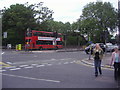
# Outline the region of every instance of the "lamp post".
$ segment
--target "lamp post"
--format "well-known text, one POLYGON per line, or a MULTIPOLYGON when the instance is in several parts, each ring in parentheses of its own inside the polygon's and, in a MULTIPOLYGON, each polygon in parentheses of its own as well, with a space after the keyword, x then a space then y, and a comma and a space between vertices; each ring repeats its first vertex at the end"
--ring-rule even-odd
POLYGON ((2 10, 0 10, 0 43, 1 41, 0 46, 2 46, 2 10))
POLYGON ((118 42, 119 48, 120 50, 120 0, 118 0, 118 24, 119 36, 118 42))

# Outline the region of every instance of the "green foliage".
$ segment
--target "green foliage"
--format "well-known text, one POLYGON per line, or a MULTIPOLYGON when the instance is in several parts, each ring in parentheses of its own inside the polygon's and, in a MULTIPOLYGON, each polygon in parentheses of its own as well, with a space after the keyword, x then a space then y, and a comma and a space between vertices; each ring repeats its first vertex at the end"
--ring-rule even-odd
POLYGON ((7 39, 3 39, 3 45, 7 44, 5 43, 10 43, 14 45, 19 43, 24 44, 25 31, 29 28, 32 30, 49 31, 55 32, 56 31, 60 33, 66 34, 70 34, 69 35, 67 38, 67 45, 77 45, 78 43, 78 39, 77 35, 74 35, 74 30, 79 30, 80 32, 80 36, 79 41, 81 46, 82 45, 86 43, 86 41, 84 37, 84 35, 86 35, 90 36, 91 40, 94 42, 104 42, 105 38, 106 38, 109 42, 111 37, 110 32, 114 32, 115 31, 114 27, 115 28, 117 24, 117 12, 109 2, 95 2, 87 4, 84 8, 80 17, 78 21, 71 24, 68 22, 64 23, 59 21, 54 21, 53 17, 52 17, 54 12, 47 7, 45 7, 43 6, 43 2, 41 2, 37 4, 33 4, 29 5, 28 3, 22 4, 11 5, 9 8, 4 8, 2 14, 3 15, 2 19, 3 23, 2 28, 3 28, 2 33, 7 31, 8 33, 8 37, 7 39), (106 32, 106 36, 105 34, 106 32))
POLYGON ((5 45, 7 43, 16 44, 20 43, 24 44, 25 32, 27 29, 28 28, 36 30, 42 30, 42 27, 47 28, 45 25, 47 20, 51 20, 52 18, 53 11, 49 10, 47 7, 43 7, 42 4, 42 2, 41 2, 37 4, 28 5, 28 3, 24 4, 21 4, 11 5, 10 8, 4 8, 2 13, 3 17, 2 16, 3 24, 2 29, 3 27, 2 33, 6 31, 8 32, 8 37, 5 41, 5 39, 3 39, 3 45, 5 45), (39 9, 42 8, 41 10, 39 9))
MULTIPOLYGON (((104 2, 106 3, 101 2, 97 2, 95 3, 91 3, 87 4, 84 8, 81 16, 80 19, 81 20, 80 25, 81 30, 85 35, 85 33, 90 36, 91 36, 92 39, 95 43, 95 41, 100 42, 104 41, 102 42, 104 42, 105 38, 104 40, 105 36, 104 38, 105 32, 104 34, 105 30, 107 32, 114 32, 114 30, 117 24, 117 12, 109 2, 104 2)), ((111 34, 107 34, 108 36, 111 34)))

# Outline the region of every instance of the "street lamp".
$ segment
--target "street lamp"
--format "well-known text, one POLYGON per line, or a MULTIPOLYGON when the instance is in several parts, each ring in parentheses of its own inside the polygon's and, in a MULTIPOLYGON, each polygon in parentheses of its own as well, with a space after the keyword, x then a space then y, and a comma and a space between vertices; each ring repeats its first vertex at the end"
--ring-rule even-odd
POLYGON ((119 48, 120 50, 120 0, 118 0, 118 24, 119 36, 118 42, 119 48))
POLYGON ((1 14, 2 11, 0 9, 0 46, 2 46, 2 12, 1 14))

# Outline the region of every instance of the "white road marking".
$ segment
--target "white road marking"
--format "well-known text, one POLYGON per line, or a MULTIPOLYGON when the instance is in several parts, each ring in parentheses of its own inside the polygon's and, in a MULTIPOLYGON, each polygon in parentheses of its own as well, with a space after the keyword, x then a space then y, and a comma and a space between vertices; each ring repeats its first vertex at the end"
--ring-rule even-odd
POLYGON ((18 75, 6 74, 0 73, 1 74, 7 76, 16 77, 21 78, 34 80, 45 81, 49 82, 60 83, 60 81, 56 80, 44 79, 35 78, 31 77, 19 76, 18 75))
POLYGON ((37 64, 30 64, 33 66, 39 65, 37 64))
POLYGON ((67 62, 63 63, 66 64, 70 64, 67 62))
POLYGON ((37 65, 39 66, 35 66, 38 67, 42 67, 46 65, 37 65))
POLYGON ((8 64, 12 64, 12 62, 5 62, 8 64))
POLYGON ((28 66, 30 67, 23 67, 26 68, 33 68, 33 66, 28 66))
POLYGON ((7 70, 5 70, 0 70, 0 72, 3 72, 7 70))
POLYGON ((77 61, 74 60, 73 62, 75 63, 77 61))
POLYGON ((73 63, 75 62, 71 62, 69 63, 73 63))
POLYGON ((21 67, 26 67, 30 65, 20 65, 22 66, 18 66, 21 67))
POLYGON ((6 69, 15 68, 17 67, 14 66, 10 66, 12 67, 5 67, 6 69))
POLYGON ((48 64, 46 65, 51 66, 53 64, 48 64))
MULTIPOLYGON (((78 64, 79 64, 90 67, 94 67, 94 65, 87 64, 80 61, 75 62, 78 64)), ((103 69, 108 70, 112 70, 113 71, 115 69, 111 68, 101 67, 103 69)))
POLYGON ((2 55, 6 52, 2 52, 1 55, 2 55))
POLYGON ((52 58, 51 60, 57 60, 53 58, 52 58))
POLYGON ((9 69, 12 71, 22 69, 20 68, 15 68, 13 69, 9 69))

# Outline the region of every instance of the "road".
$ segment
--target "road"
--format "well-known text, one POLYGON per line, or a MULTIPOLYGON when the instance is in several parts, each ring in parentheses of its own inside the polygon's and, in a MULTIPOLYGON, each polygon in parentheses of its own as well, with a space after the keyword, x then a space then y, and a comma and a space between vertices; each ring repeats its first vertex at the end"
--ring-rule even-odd
POLYGON ((31 52, 27 52, 21 51, 23 52, 9 51, 5 50, 1 53, 2 57, 2 62, 0 62, 1 65, 0 74, 2 74, 2 80, 3 78, 2 84, 3 88, 117 88, 117 84, 114 80, 113 75, 113 70, 105 69, 103 69, 103 75, 101 76, 95 77, 94 74, 94 67, 87 66, 81 63, 77 63, 84 59, 89 57, 83 51, 69 52, 57 52, 53 50, 51 51, 31 52))

